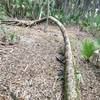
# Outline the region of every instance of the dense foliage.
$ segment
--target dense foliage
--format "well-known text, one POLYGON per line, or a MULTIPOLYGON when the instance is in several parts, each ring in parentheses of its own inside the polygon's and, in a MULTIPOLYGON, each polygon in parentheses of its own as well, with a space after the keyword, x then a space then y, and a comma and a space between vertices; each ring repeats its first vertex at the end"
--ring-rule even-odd
POLYGON ((87 31, 93 28, 94 28, 94 32, 96 30, 100 30, 100 0, 0 0, 0 18, 3 19, 5 14, 11 17, 17 18, 20 19, 40 19, 42 17, 47 15, 47 10, 48 4, 49 2, 49 15, 51 15, 57 18, 62 22, 66 24, 80 24, 82 30, 87 30, 87 31))

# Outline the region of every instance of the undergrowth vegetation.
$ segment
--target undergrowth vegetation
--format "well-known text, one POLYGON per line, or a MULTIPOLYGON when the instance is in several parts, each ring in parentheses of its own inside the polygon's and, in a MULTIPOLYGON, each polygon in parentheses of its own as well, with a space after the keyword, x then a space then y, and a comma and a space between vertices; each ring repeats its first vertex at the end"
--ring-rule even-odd
POLYGON ((49 15, 53 16, 59 20, 66 25, 71 24, 77 24, 79 25, 81 30, 86 30, 84 31, 90 32, 94 35, 96 34, 100 34, 100 1, 98 0, 6 0, 1 0, 0 3, 0 20, 5 19, 6 19, 6 16, 9 16, 13 18, 22 19, 28 19, 32 20, 37 19, 41 19, 43 17, 47 16, 48 11, 48 2, 49 4, 49 15))
POLYGON ((95 40, 97 41, 93 41, 91 40, 88 39, 84 40, 84 41, 82 45, 82 55, 85 60, 89 61, 90 57, 93 55, 96 50, 100 49, 100 39, 95 40))
POLYGON ((19 38, 16 34, 17 33, 9 33, 7 38, 10 45, 16 44, 18 42, 19 38))
POLYGON ((6 19, 6 15, 5 11, 4 6, 3 7, 1 3, 0 6, 0 20, 2 20, 6 19))
POLYGON ((85 60, 89 60, 89 59, 92 55, 95 50, 95 47, 93 42, 89 40, 85 40, 83 43, 82 52, 82 56, 83 56, 85 60))
POLYGON ((15 32, 8 33, 5 28, 1 25, 0 30, 1 33, 3 33, 2 41, 4 45, 6 44, 13 45, 19 42, 20 38, 15 32))

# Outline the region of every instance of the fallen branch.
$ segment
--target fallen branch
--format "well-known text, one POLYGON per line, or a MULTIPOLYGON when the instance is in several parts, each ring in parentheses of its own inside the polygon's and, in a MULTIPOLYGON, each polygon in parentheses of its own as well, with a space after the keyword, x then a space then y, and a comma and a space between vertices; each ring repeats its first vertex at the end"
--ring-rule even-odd
POLYGON ((33 25, 39 24, 45 21, 46 21, 46 17, 43 18, 39 19, 41 20, 30 21, 20 20, 3 20, 5 21, 1 20, 1 24, 13 25, 20 26, 28 27, 26 26, 30 27, 35 26, 33 25))
POLYGON ((64 86, 65 84, 64 89, 65 87, 64 94, 64 100, 77 100, 76 84, 75 80, 75 76, 73 64, 72 59, 72 52, 70 43, 69 38, 66 32, 66 30, 63 24, 58 21, 58 20, 53 17, 50 16, 49 19, 56 23, 60 29, 62 33, 64 41, 64 45, 65 57, 66 63, 65 61, 64 72, 64 79, 65 83, 64 86))

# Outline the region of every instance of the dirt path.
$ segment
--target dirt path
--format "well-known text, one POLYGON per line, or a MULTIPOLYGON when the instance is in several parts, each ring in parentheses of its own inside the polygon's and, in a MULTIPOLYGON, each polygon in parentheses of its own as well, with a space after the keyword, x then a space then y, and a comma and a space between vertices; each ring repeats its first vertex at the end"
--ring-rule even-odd
MULTIPOLYGON (((37 26, 32 29, 19 27, 11 26, 4 26, 6 31, 9 33, 10 32, 14 32, 20 36, 20 41, 18 44, 10 46, 4 46, 0 45, 0 98, 3 98, 1 100, 15 100, 16 97, 21 98, 18 100, 61 100, 62 96, 62 82, 60 79, 63 68, 60 64, 55 58, 60 56, 58 53, 61 47, 62 49, 63 45, 63 39, 61 34, 58 28, 53 28, 55 27, 50 26, 47 33, 43 32, 43 25, 41 26, 42 25, 38 26, 37 28, 37 26)), ((2 35, 0 36, 1 38, 2 36, 2 35)))
POLYGON ((78 28, 79 27, 70 27, 69 29, 69 26, 66 30, 69 35, 72 47, 74 60, 74 64, 77 72, 78 71, 81 74, 83 79, 83 83, 80 84, 80 86, 81 96, 82 100, 100 100, 100 69, 98 69, 94 66, 89 63, 87 63, 84 61, 83 60, 81 56, 81 51, 82 41, 83 43, 84 39, 88 38, 90 39, 94 39, 91 34, 89 34, 85 32, 80 32, 78 28))

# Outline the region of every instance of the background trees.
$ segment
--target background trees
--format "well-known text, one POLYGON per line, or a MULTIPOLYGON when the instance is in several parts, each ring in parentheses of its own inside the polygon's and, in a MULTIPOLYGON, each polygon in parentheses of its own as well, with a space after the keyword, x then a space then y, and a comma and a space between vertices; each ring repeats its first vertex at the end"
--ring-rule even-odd
MULTIPOLYGON (((92 27, 90 26, 96 27, 100 27, 100 0, 49 0, 50 7, 49 8, 49 15, 51 15, 55 17, 61 21, 66 24, 80 24, 80 26, 87 28, 92 27)), ((21 19, 39 19, 47 15, 47 8, 48 4, 47 0, 0 0, 0 10, 1 16, 4 14, 5 14, 11 17, 21 19)), ((0 17, 1 18, 3 18, 4 17, 0 17)))

